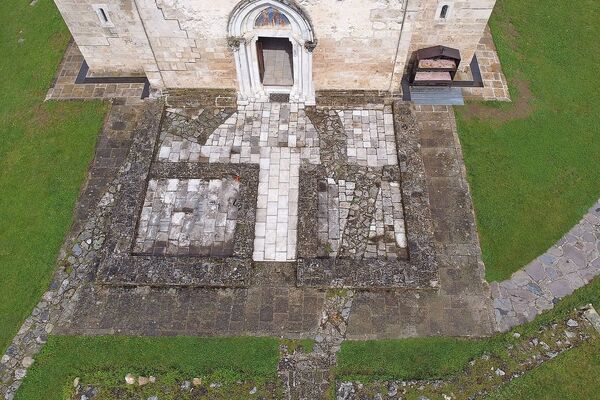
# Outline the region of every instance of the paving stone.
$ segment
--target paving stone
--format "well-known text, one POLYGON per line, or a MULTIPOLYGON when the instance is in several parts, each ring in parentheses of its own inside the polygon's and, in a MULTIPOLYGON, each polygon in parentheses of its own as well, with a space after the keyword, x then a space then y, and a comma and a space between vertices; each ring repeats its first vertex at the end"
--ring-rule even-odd
MULTIPOLYGON (((435 244, 439 265, 439 290, 422 290, 417 293, 398 290, 385 293, 362 291, 355 293, 348 328, 348 339, 375 339, 439 334, 446 335, 488 335, 493 329, 492 315, 490 311, 489 290, 483 281, 483 265, 475 232, 474 216, 464 172, 440 179, 435 169, 427 167, 436 163, 435 156, 438 152, 420 152, 420 140, 411 136, 416 132, 422 132, 429 126, 434 126, 439 132, 438 136, 446 139, 430 143, 455 149, 459 148, 453 114, 451 108, 443 108, 437 111, 429 111, 418 107, 412 108, 401 106, 394 110, 396 121, 400 167, 403 177, 401 185, 406 211, 409 260, 425 243, 431 243, 424 232, 415 238, 411 237, 419 223, 433 219, 435 236, 441 238, 435 244), (429 216, 415 206, 418 201, 434 194, 439 200, 438 210, 429 216), (449 219, 455 227, 452 235, 437 235, 444 228, 442 224, 435 224, 437 218, 449 219), (467 244, 474 249, 473 255, 455 254, 460 245, 467 244), (422 181, 412 178, 411 174, 422 177, 422 181), (467 200, 453 201, 458 197, 467 200)), ((509 301, 503 301, 504 315, 513 310, 509 301)), ((445 151, 460 159, 456 163, 461 164, 459 151, 445 151)), ((503 292, 502 288, 498 287, 497 292, 503 292)), ((424 254, 432 252, 429 248, 424 254)), ((429 206, 422 209, 429 211, 429 206)))
POLYGON ((233 241, 237 219, 237 205, 240 181, 232 178, 207 180, 195 179, 166 179, 149 181, 134 247, 135 253, 162 255, 203 255, 224 256, 233 254, 233 241))
POLYGON ((489 26, 487 26, 475 52, 479 65, 483 80, 484 88, 464 88, 463 93, 466 99, 504 101, 511 101, 510 94, 506 78, 503 72, 491 32, 489 26))
MULTIPOLYGON (((63 100, 116 99, 117 103, 130 105, 141 104, 141 97, 144 87, 144 83, 121 83, 109 84, 105 83, 89 84, 75 84, 76 79, 80 71, 84 58, 79 49, 76 43, 72 40, 69 44, 59 67, 54 81, 46 96, 47 100, 63 100)), ((118 128, 118 124, 112 126, 118 128)))

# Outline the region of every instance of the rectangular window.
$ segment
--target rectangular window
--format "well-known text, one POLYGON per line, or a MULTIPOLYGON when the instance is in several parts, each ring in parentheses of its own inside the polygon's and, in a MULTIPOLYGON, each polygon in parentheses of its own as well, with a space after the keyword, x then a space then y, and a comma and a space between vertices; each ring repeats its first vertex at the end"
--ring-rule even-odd
POLYGON ((452 19, 453 10, 454 6, 454 0, 440 0, 436 12, 435 17, 435 21, 439 23, 443 23, 448 22, 452 19))
POLYGON ((107 5, 101 4, 94 4, 93 7, 97 15, 100 22, 101 26, 106 27, 114 27, 114 25, 111 20, 107 5))
POLYGON ((101 17, 104 23, 107 23, 109 21, 108 18, 108 17, 104 9, 103 8, 99 8, 100 14, 101 12, 101 17))

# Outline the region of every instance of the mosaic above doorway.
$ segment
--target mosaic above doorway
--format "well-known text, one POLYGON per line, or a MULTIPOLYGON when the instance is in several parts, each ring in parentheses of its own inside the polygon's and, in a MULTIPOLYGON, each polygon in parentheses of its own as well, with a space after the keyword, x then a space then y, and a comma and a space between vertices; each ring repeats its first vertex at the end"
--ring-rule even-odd
POLYGON ((268 7, 263 10, 259 15, 255 23, 255 27, 260 28, 288 28, 290 25, 290 21, 281 11, 276 8, 272 7, 268 7))

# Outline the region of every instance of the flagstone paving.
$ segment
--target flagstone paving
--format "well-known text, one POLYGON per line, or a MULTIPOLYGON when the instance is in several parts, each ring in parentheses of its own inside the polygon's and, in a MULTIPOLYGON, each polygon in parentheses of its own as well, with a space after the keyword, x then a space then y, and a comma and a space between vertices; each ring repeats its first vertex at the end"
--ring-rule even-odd
POLYGON ((503 72, 501 64, 492 35, 490 28, 487 26, 479 43, 475 52, 478 62, 484 86, 483 88, 463 88, 463 94, 466 99, 484 101, 511 101, 507 80, 503 72))
MULTIPOLYGON (((87 186, 78 202, 74 229, 67 239, 52 286, 21 329, 0 362, 0 393, 10 400, 49 334, 192 335, 263 335, 317 339, 316 353, 283 355, 279 371, 291 399, 321 394, 330 384, 328 376, 340 342, 345 339, 379 339, 429 335, 484 336, 528 320, 599 273, 600 202, 558 244, 510 280, 492 285, 492 296, 485 282, 472 207, 452 111, 449 107, 416 107, 396 102, 393 112, 398 165, 388 165, 390 158, 380 158, 378 166, 356 165, 348 157, 349 133, 339 110, 312 109, 305 113, 304 133, 294 135, 319 147, 290 147, 290 136, 264 116, 267 127, 266 146, 260 147, 265 106, 275 113, 293 105, 251 106, 253 116, 260 110, 260 122, 232 111, 210 109, 217 121, 224 120, 216 129, 199 120, 197 109, 186 123, 195 128, 187 140, 159 115, 162 105, 150 100, 139 106, 113 106, 102 134, 87 186), (290 227, 278 230, 280 208, 298 220, 298 234, 306 235, 306 222, 314 223, 314 240, 330 240, 330 252, 308 254, 316 260, 332 260, 337 269, 350 265, 377 265, 382 269, 351 268, 352 279, 336 281, 321 275, 323 285, 313 285, 318 273, 330 273, 328 263, 309 280, 302 264, 287 259, 288 255, 305 256, 307 240, 298 236, 295 253, 288 246, 290 227), (210 154, 195 162, 171 161, 159 150, 176 142, 198 144, 226 131, 229 119, 235 119, 234 132, 224 143, 210 147, 220 155, 212 163, 210 154), (435 286, 402 291, 390 280, 382 291, 378 284, 390 269, 437 265, 435 286), (267 223, 260 225, 259 211, 275 218, 275 261, 256 261, 261 234, 267 246, 267 223), (366 235, 360 259, 343 238, 353 229, 366 235), (277 237, 286 236, 285 262, 277 262, 277 237), (277 186, 277 202, 270 200, 271 183, 286 184, 287 200, 277 186), (355 287, 330 296, 327 287, 355 287), (291 201, 290 189, 297 189, 298 205, 291 201), (241 141, 239 154, 231 150, 239 136, 241 141), (315 190, 301 190, 312 178, 315 190), (312 208, 305 208, 307 198, 315 199, 312 208), (291 185, 293 178, 299 181, 298 189, 291 185), (271 214, 270 201, 278 213, 271 214), (300 174, 290 172, 295 164, 300 174), (373 188, 367 183, 380 182, 373 188)), ((385 132, 385 106, 367 108, 383 112, 383 132, 385 132)), ((294 112, 303 114, 301 105, 294 112)))
POLYGON ((60 268, 49 291, 17 335, 2 361, 0 372, 2 394, 10 398, 26 374, 27 366, 50 334, 123 335, 264 335, 293 338, 317 338, 328 343, 321 352, 281 369, 291 380, 290 393, 305 393, 313 377, 326 377, 341 339, 406 337, 424 335, 485 336, 492 332, 488 289, 484 281, 470 198, 463 171, 451 108, 415 108, 399 102, 392 109, 382 105, 349 106, 347 110, 369 110, 364 117, 378 126, 368 134, 386 154, 370 165, 367 152, 364 166, 348 157, 348 149, 353 147, 343 108, 304 108, 300 105, 262 104, 232 110, 211 105, 194 110, 171 105, 163 119, 162 104, 149 100, 138 106, 116 106, 111 109, 84 195, 80 197, 76 222, 59 261, 60 268), (327 239, 339 239, 337 253, 322 253, 311 247, 318 239, 319 207, 327 212, 327 239), (395 134, 396 157, 389 157, 386 117, 391 111, 395 134), (258 261, 264 233, 265 259, 273 234, 266 229, 275 229, 275 255, 273 261, 258 261), (352 287, 351 297, 333 301, 327 288, 352 287), (272 123, 271 114, 284 113, 290 112, 288 126, 272 123), (285 236, 285 261, 277 261, 277 240, 285 236), (290 248, 293 216, 297 218, 296 251, 290 248), (235 221, 233 247, 225 245, 228 229, 235 221), (170 113, 187 116, 175 130, 170 113), (329 196, 319 203, 319 182, 325 186, 329 196), (364 238, 359 251, 352 252, 353 241, 364 238), (330 314, 334 323, 331 327, 322 317, 330 314), (261 210, 269 220, 259 226, 261 210), (290 127, 294 122, 303 129, 294 133, 290 127), (342 329, 328 338, 324 331, 342 329), (215 117, 201 119, 206 109, 215 117), (188 162, 194 152, 199 154, 196 162, 188 162), (297 191, 298 205, 294 204, 293 188, 297 191), (225 223, 223 233, 215 233, 225 223))
MULTIPOLYGON (((252 103, 248 105, 238 107, 237 111, 207 137, 205 143, 189 140, 196 128, 192 124, 185 133, 183 129, 174 134, 172 129, 168 129, 159 150, 158 161, 180 162, 239 163, 259 164, 261 169, 259 179, 253 261, 293 261, 296 257, 297 217, 299 170, 301 162, 319 163, 319 150, 317 133, 305 114, 303 104, 259 103, 252 103)), ((167 111, 167 118, 177 115, 182 110, 172 109, 167 111)))
POLYGON ((135 253, 183 255, 208 255, 221 256, 232 255, 234 249, 233 242, 236 225, 238 209, 236 203, 238 199, 240 182, 232 178, 203 180, 199 179, 166 179, 149 181, 134 248, 135 253))
MULTIPOLYGON (((295 261, 297 252, 298 198, 300 167, 303 163, 320 164, 320 154, 325 145, 321 145, 317 131, 306 112, 303 104, 253 103, 241 106, 203 141, 196 140, 198 128, 194 122, 196 114, 205 115, 207 110, 196 112, 191 109, 172 108, 167 110, 166 121, 161 145, 158 152, 158 161, 169 162, 248 163, 260 165, 253 261, 295 261)), ((333 110, 344 133, 346 154, 340 154, 345 161, 335 165, 354 164, 368 168, 379 168, 389 165, 398 165, 391 106, 377 106, 363 109, 333 110)), ((384 182, 371 201, 379 212, 366 213, 370 230, 357 237, 363 250, 360 255, 375 258, 379 256, 393 258, 405 255, 406 247, 401 194, 396 183, 384 182)), ((358 233, 351 230, 344 236, 347 218, 351 202, 334 200, 333 191, 331 200, 327 205, 321 204, 320 208, 329 208, 332 218, 321 221, 328 234, 323 240, 331 255, 335 257, 342 242, 358 233), (333 217, 341 213, 342 219, 333 217)), ((328 185, 346 186, 346 182, 328 177, 328 185)), ((355 182, 348 182, 348 195, 353 199, 355 182)), ((358 243, 353 240, 347 245, 355 249, 358 243)))
POLYGON ((144 87, 144 83, 102 83, 80 84, 75 83, 77 77, 80 72, 84 58, 75 42, 72 40, 67 49, 59 67, 54 81, 46 96, 46 100, 71 100, 108 99, 117 99, 124 103, 133 105, 142 103, 141 97, 144 87))
MULTIPOLYGON (((395 111, 396 126, 401 127, 396 133, 404 145, 399 152, 401 163, 408 163, 404 168, 411 168, 408 147, 413 146, 418 147, 424 169, 422 186, 405 202, 405 206, 427 193, 433 224, 433 237, 431 241, 439 261, 439 290, 399 291, 357 291, 354 296, 352 309, 348 324, 347 338, 354 340, 392 338, 432 335, 471 336, 487 336, 493 331, 493 323, 490 311, 489 289, 483 278, 484 268, 482 261, 472 205, 452 108, 445 106, 407 106, 403 107, 395 111), (414 143, 412 136, 405 134, 413 128, 418 134, 414 143)), ((407 212, 407 234, 414 230, 414 213, 407 212)))
POLYGON ((551 309, 558 300, 567 296, 588 283, 596 276, 600 275, 600 199, 588 212, 579 223, 545 253, 534 260, 522 269, 514 273, 511 278, 501 282, 495 282, 491 283, 494 312, 498 330, 506 331, 513 327, 532 320, 544 311, 551 309))

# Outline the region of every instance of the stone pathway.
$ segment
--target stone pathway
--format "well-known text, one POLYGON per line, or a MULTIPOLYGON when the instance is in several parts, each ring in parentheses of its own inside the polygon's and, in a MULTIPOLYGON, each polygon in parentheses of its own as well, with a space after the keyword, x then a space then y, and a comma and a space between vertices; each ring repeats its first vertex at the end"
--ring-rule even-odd
POLYGON ((463 88, 463 92, 465 99, 473 100, 494 101, 511 101, 510 94, 506 78, 502 70, 500 61, 489 26, 485 30, 483 36, 476 49, 476 54, 484 84, 484 88, 463 88))
POLYGON ((500 282, 493 282, 491 285, 496 324, 499 331, 506 331, 513 327, 532 320, 541 313, 552 308, 557 301, 590 282, 595 276, 600 275, 600 199, 588 212, 579 223, 545 253, 520 270, 514 273, 510 279, 500 282))
POLYGON ((256 222, 253 261, 292 261, 296 259, 298 208, 298 199, 300 156, 300 149, 287 147, 279 148, 273 148, 265 147, 260 150, 260 167, 256 222))
POLYGON ((315 338, 315 345, 312 353, 306 354, 300 353, 288 354, 286 349, 282 348, 282 354, 278 369, 278 374, 284 385, 285 400, 314 400, 325 399, 328 392, 333 384, 331 370, 336 365, 336 355, 339 351, 346 334, 349 315, 351 311, 353 295, 352 291, 330 292, 325 301, 318 328, 315 338))
POLYGON ((109 84, 105 83, 89 84, 75 84, 75 81, 80 71, 84 59, 78 47, 74 41, 71 41, 66 51, 62 61, 58 69, 57 75, 52 86, 49 90, 46 96, 46 100, 68 100, 99 99, 120 99, 121 103, 132 104, 139 104, 143 101, 140 98, 144 87, 144 83, 117 83, 109 84))

